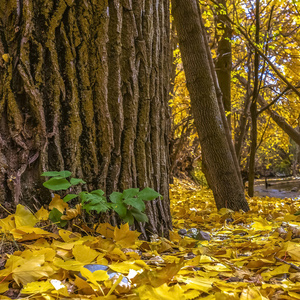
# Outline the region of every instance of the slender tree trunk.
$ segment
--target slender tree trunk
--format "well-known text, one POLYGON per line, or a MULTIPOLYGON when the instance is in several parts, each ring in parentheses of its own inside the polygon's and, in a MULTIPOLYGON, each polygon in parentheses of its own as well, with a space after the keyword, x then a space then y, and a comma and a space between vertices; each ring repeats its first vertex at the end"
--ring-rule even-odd
POLYGON ((202 23, 199 6, 196 0, 187 1, 183 0, 174 0, 172 3, 172 10, 178 34, 180 47, 187 80, 187 87, 190 93, 192 108, 203 154, 209 175, 208 181, 212 188, 217 206, 219 208, 226 207, 235 210, 243 209, 245 211, 249 210, 247 202, 246 202, 242 185, 236 169, 229 144, 227 140, 223 121, 217 99, 216 87, 211 69, 209 53, 207 51, 207 42, 204 35, 204 29, 201 24, 202 23))
POLYGON ((105 0, 88 2, 77 0, 30 0, 22 1, 0 0, 0 11, 1 30, 0 39, 0 57, 6 53, 11 57, 0 63, 0 146, 0 200, 17 204, 21 202, 38 206, 50 200, 41 184, 40 172, 48 170, 71 170, 74 176, 86 179, 88 190, 102 188, 108 193, 132 187, 152 187, 163 195, 164 199, 148 202, 147 211, 150 223, 140 227, 145 236, 151 233, 167 236, 171 225, 168 191, 168 144, 169 54, 169 1, 105 0))
POLYGON ((247 125, 249 117, 250 108, 251 102, 251 95, 252 93, 250 85, 251 73, 251 68, 250 64, 251 56, 251 51, 249 51, 249 55, 247 63, 248 71, 248 85, 244 88, 246 88, 246 92, 245 99, 244 108, 240 118, 239 126, 236 131, 235 142, 235 148, 237 156, 238 161, 240 161, 241 152, 243 143, 247 132, 247 125))
POLYGON ((227 11, 226 0, 218 0, 218 4, 216 8, 216 17, 218 45, 217 48, 217 59, 215 64, 216 68, 216 72, 218 77, 218 81, 222 92, 222 97, 224 105, 225 112, 227 113, 227 119, 229 127, 231 128, 231 74, 232 62, 231 39, 232 35, 231 30, 231 25, 227 18, 227 11))
MULTIPOLYGON (((250 149, 249 172, 249 178, 248 193, 250 197, 254 197, 254 189, 255 167, 255 160, 257 144, 257 99, 259 92, 259 54, 257 50, 255 51, 254 72, 254 87, 252 99, 250 107, 251 119, 251 145, 250 149)), ((259 44, 260 20, 259 21, 260 13, 260 4, 259 0, 256 0, 256 31, 255 40, 257 45, 259 44)))

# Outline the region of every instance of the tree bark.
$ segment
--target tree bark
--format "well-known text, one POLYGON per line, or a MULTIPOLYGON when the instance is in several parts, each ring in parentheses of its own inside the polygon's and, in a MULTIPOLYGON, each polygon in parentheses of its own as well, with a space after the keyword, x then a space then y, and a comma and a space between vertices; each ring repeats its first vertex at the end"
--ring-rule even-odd
MULTIPOLYGON (((254 88, 250 107, 251 121, 251 144, 250 149, 249 170, 249 174, 248 195, 252 198, 254 195, 254 190, 255 168, 255 160, 257 144, 257 100, 259 93, 259 63, 260 65, 259 55, 258 51, 255 51, 254 70, 254 88)), ((260 4, 259 0, 256 0, 256 11, 255 18, 256 24, 255 28, 256 28, 255 40, 257 45, 258 45, 260 41, 259 37, 260 27, 260 4)))
POLYGON ((172 5, 172 10, 178 34, 183 63, 187 80, 187 87, 190 93, 192 109, 194 116, 205 164, 209 174, 207 179, 212 188, 216 203, 218 209, 225 207, 235 210, 243 209, 245 211, 249 210, 244 194, 242 184, 237 172, 229 144, 227 140, 224 125, 218 103, 216 88, 210 64, 210 53, 207 52, 206 46, 207 42, 204 35, 204 29, 201 25, 202 21, 198 4, 196 0, 187 1, 183 0, 173 0, 172 5))
MULTIPOLYGON (((51 170, 71 170, 74 176, 82 178, 86 181, 88 190, 102 188, 108 195, 113 191, 136 187, 151 187, 163 195, 164 199, 147 202, 148 224, 140 227, 145 236, 154 233, 166 236, 171 228, 168 189, 169 176, 168 169, 168 143, 169 117, 168 110, 169 88, 169 0, 156 1, 118 0, 85 1, 75 0, 27 0, 21 1, 2 0, 0 6, 0 57, 7 52, 11 58, 0 62, 0 146, 0 201, 41 205, 49 200, 41 184, 41 172, 51 170)), ((115 225, 117 221, 112 217, 111 222, 115 225)))
POLYGON ((218 4, 216 8, 216 16, 217 34, 218 41, 217 52, 217 58, 215 63, 218 80, 222 93, 222 97, 224 105, 225 112, 228 113, 227 118, 228 124, 231 129, 231 74, 232 62, 231 39, 232 35, 231 30, 231 25, 227 18, 227 11, 226 0, 218 0, 218 4))

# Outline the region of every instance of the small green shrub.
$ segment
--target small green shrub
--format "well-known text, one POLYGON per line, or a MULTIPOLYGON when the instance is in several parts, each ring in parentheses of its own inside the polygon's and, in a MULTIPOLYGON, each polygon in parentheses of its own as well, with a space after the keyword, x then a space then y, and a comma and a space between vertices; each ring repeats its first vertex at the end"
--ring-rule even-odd
MULTIPOLYGON (((84 191, 77 194, 68 193, 63 199, 64 203, 78 197, 81 201, 82 208, 88 213, 91 211, 95 211, 98 213, 106 212, 112 209, 117 213, 124 222, 128 222, 131 226, 135 220, 139 222, 148 222, 148 219, 145 213, 145 201, 150 201, 162 196, 151 188, 147 187, 140 191, 138 188, 131 188, 123 191, 123 193, 118 192, 114 192, 109 196, 110 202, 108 202, 103 191, 99 189, 90 192, 84 191)), ((55 191, 70 191, 70 188, 79 184, 85 184, 86 182, 81 179, 71 177, 72 173, 68 171, 53 171, 49 172, 44 172, 41 176, 52 177, 42 184, 50 190, 55 191)), ((62 226, 66 225, 66 220, 61 220, 62 213, 54 208, 49 215, 49 219, 53 222, 58 223, 62 226)))

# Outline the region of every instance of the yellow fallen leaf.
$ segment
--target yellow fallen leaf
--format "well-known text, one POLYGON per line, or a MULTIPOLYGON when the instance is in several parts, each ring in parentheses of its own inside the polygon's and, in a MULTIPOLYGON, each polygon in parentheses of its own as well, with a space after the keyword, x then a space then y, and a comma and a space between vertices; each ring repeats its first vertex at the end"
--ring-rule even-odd
MULTIPOLYGON (((233 292, 230 292, 223 291, 215 293, 215 299, 224 300, 239 300, 240 298, 237 293, 233 292)), ((206 299, 205 297, 204 299, 206 299)))
POLYGON ((89 294, 87 295, 92 294, 94 293, 94 291, 87 281, 75 275, 75 279, 76 278, 74 282, 77 287, 80 291, 82 293, 89 294))
POLYGON ((119 245, 124 248, 126 248, 134 245, 136 241, 140 234, 139 232, 135 231, 130 231, 128 222, 120 225, 120 228, 116 227, 115 226, 114 233, 114 239, 118 245, 119 245))
POLYGON ((100 285, 98 283, 98 282, 107 280, 108 278, 109 280, 109 276, 106 271, 100 270, 96 271, 92 273, 91 271, 84 267, 81 267, 80 270, 81 275, 85 278, 96 286, 100 285))
POLYGON ((108 223, 102 223, 104 224, 99 224, 97 227, 96 232, 101 234, 102 235, 107 238, 112 238, 114 237, 114 233, 115 227, 114 227, 108 223))
POLYGON ((58 210, 62 213, 65 212, 63 211, 69 207, 67 203, 63 201, 59 195, 55 194, 50 203, 49 206, 50 209, 56 208, 58 210))
POLYGON ((10 231, 16 227, 15 221, 15 217, 14 215, 10 215, 3 219, 0 219, 0 230, 1 232, 10 231))
POLYGON ((96 259, 96 257, 101 253, 85 245, 75 245, 73 248, 72 252, 77 262, 78 261, 86 264, 90 263, 96 259))
POLYGON ((273 227, 271 222, 269 222, 265 219, 260 216, 259 218, 254 218, 254 222, 251 227, 252 227, 253 230, 260 231, 267 231, 272 230, 273 227))
POLYGON ((186 284, 185 289, 188 290, 196 290, 201 291, 207 293, 212 290, 212 284, 213 284, 215 280, 213 279, 196 277, 194 278, 185 277, 181 276, 176 276, 176 280, 179 282, 185 283, 186 284))
POLYGON ((300 299, 300 294, 295 292, 288 292, 288 295, 296 299, 300 299))
POLYGON ((230 272, 231 270, 231 268, 225 265, 219 263, 215 265, 211 265, 207 264, 203 265, 203 268, 206 270, 212 271, 225 272, 230 272))
POLYGON ((9 286, 10 282, 8 281, 6 282, 1 282, 0 285, 0 294, 5 293, 9 288, 9 286))
POLYGON ((36 218, 40 221, 48 220, 49 216, 49 211, 42 207, 35 213, 36 218))
POLYGON ((268 270, 265 272, 261 273, 261 277, 262 276, 264 281, 269 281, 269 279, 273 277, 278 275, 287 274, 289 273, 290 265, 284 264, 280 266, 271 271, 269 270, 268 270))
POLYGON ((67 209, 64 216, 63 214, 61 217, 62 220, 69 220, 73 219, 79 215, 81 214, 81 206, 82 205, 78 204, 77 203, 76 208, 67 209))
POLYGON ((36 282, 31 282, 26 284, 22 290, 21 292, 25 294, 26 294, 44 293, 55 288, 54 287, 49 281, 34 281, 36 282))
POLYGON ((18 204, 16 210, 15 216, 15 220, 16 228, 23 226, 28 226, 33 227, 38 221, 38 220, 27 208, 22 205, 18 204))
POLYGON ((42 249, 34 250, 30 249, 24 250, 20 256, 26 260, 30 259, 34 256, 37 256, 44 255, 45 259, 45 261, 52 262, 56 254, 55 250, 51 248, 40 248, 42 249))
POLYGON ((71 260, 65 261, 61 259, 56 257, 55 259, 54 257, 53 264, 56 266, 66 270, 75 271, 80 271, 81 267, 83 267, 84 263, 73 260, 71 260))
POLYGON ((70 231, 62 229, 58 231, 60 232, 59 233, 60 237, 65 241, 63 242, 69 242, 78 240, 80 237, 81 239, 81 237, 80 233, 75 232, 74 234, 72 231, 70 231))
POLYGON ((174 300, 176 299, 185 300, 186 298, 184 294, 184 290, 177 284, 169 288, 167 284, 164 284, 156 288, 149 285, 143 285, 136 289, 136 291, 138 295, 140 300, 174 300))
POLYGON ((219 214, 223 215, 221 216, 229 214, 234 213, 234 211, 230 209, 226 208, 222 208, 219 210, 219 214))
POLYGON ((38 256, 34 256, 30 259, 26 260, 23 260, 22 264, 17 266, 16 268, 12 269, 12 276, 14 280, 15 280, 17 284, 22 284, 24 285, 33 281, 35 281, 43 277, 48 277, 53 271, 53 269, 49 266, 42 265, 45 263, 45 259, 44 255, 40 255, 38 256))
POLYGON ((135 264, 135 262, 125 261, 124 262, 112 264, 109 265, 110 269, 115 270, 113 271, 125 274, 128 274, 129 270, 133 269, 134 270, 136 271, 143 270, 143 268, 135 264))
POLYGON ((37 238, 46 237, 57 237, 57 235, 49 232, 37 227, 27 226, 21 226, 19 227, 11 230, 11 232, 15 239, 30 240, 39 239, 37 238))
POLYGON ((51 293, 54 294, 61 296, 69 297, 69 294, 67 286, 63 284, 60 280, 55 279, 51 279, 50 281, 53 286, 55 290, 52 290, 51 293))
POLYGON ((249 287, 248 288, 243 290, 240 296, 240 300, 268 300, 268 298, 263 297, 257 288, 253 288, 249 287))

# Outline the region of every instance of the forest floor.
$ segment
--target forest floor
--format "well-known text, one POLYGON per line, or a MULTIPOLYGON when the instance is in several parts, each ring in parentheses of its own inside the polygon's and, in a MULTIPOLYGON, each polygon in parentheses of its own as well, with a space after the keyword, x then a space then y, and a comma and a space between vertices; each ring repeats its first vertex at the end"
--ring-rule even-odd
POLYGON ((300 202, 291 199, 261 198, 256 197, 248 199, 251 210, 247 213, 231 211, 227 209, 216 210, 211 190, 201 189, 188 181, 176 181, 171 187, 171 207, 174 229, 170 234, 170 240, 153 236, 151 242, 138 240, 139 232, 129 230, 128 223, 116 228, 104 223, 95 229, 82 228, 82 234, 50 226, 47 220, 49 212, 42 210, 34 215, 20 205, 14 214, 0 221, 1 247, 0 256, 0 299, 28 299, 39 300, 70 299, 132 299, 166 300, 203 299, 231 300, 300 299, 300 215, 295 215, 300 209, 300 202), (188 237, 185 231, 193 234, 188 237), (194 234, 201 231, 203 235, 194 234))

